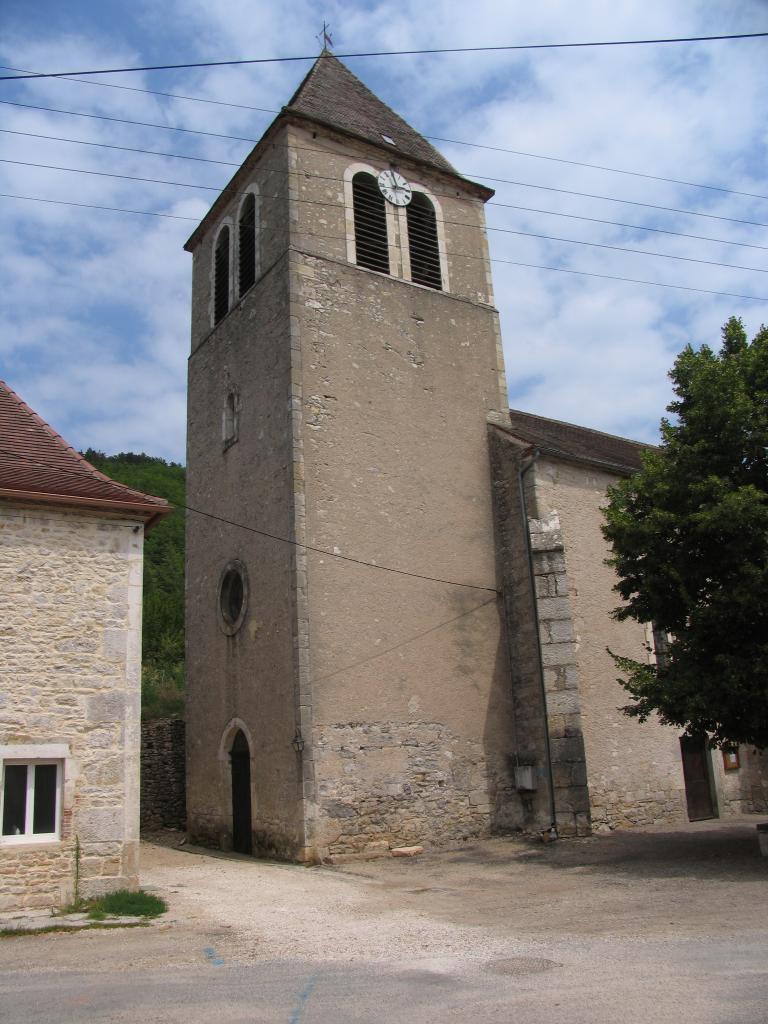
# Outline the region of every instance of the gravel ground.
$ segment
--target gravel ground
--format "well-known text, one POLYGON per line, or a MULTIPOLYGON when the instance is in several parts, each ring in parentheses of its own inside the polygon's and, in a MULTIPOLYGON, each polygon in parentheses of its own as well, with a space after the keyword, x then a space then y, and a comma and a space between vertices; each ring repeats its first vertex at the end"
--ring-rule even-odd
POLYGON ((519 839, 496 839, 409 859, 390 859, 308 868, 153 842, 143 847, 142 885, 164 896, 171 906, 167 918, 145 929, 16 937, 0 942, 0 1004, 15 1005, 14 1021, 204 1021, 227 1001, 229 1021, 286 1020, 291 1022, 397 1020, 509 1021, 562 1021, 570 1024, 623 1021, 765 1024, 768 993, 768 860, 759 856, 754 817, 681 826, 678 830, 644 830, 543 845, 519 839))
POLYGON ((651 829, 544 844, 513 838, 489 840, 452 851, 428 853, 416 858, 361 861, 334 867, 305 868, 186 848, 145 847, 142 867, 144 883, 168 896, 174 915, 186 924, 232 932, 227 941, 233 956, 330 960, 386 960, 394 956, 457 955, 502 956, 518 938, 527 942, 559 936, 685 936, 762 934, 768 926, 768 861, 759 855, 754 823, 761 818, 744 817, 723 822, 698 822, 675 830, 651 829))

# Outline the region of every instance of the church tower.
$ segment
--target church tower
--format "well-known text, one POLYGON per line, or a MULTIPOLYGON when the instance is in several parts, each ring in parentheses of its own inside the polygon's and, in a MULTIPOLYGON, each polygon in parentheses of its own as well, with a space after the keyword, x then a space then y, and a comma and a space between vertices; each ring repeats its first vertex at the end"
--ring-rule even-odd
POLYGON ((194 839, 228 848, 305 860, 420 843, 442 843, 508 830, 521 824, 522 806, 511 775, 515 743, 509 664, 495 555, 487 417, 507 410, 498 319, 493 300, 483 211, 492 190, 467 180, 333 56, 324 52, 188 241, 193 263, 192 352, 189 365, 188 505, 187 572, 189 830, 194 839))

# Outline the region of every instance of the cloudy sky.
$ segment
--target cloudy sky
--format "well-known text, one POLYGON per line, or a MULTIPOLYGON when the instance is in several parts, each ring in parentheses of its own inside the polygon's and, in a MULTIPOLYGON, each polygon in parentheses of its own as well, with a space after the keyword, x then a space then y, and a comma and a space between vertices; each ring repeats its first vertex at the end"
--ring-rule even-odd
MULTIPOLYGON (((455 141, 436 143, 460 171, 498 190, 487 211, 497 303, 501 312, 511 403, 518 408, 650 441, 670 396, 666 372, 685 342, 718 344, 720 326, 731 314, 741 315, 751 335, 768 317, 768 200, 767 39, 682 45, 349 59, 351 69, 424 135, 455 141), (681 286, 679 290, 585 275, 608 275, 681 286), (720 296, 682 288, 756 296, 758 300, 720 296), (578 166, 585 163, 635 174, 578 166)), ((134 181, 121 175, 220 188, 252 146, 174 127, 257 140, 308 68, 309 61, 239 67, 106 75, 86 83, 58 80, 0 82, 0 192, 31 199, 0 198, 0 305, 0 375, 75 445, 113 452, 135 450, 183 461, 190 263, 181 246, 216 194, 199 188, 134 181), (149 217, 62 204, 90 204, 166 215, 149 217), (101 172, 87 175, 32 164, 101 172)), ((198 0, 111 2, 5 0, 0 28, 0 63, 10 69, 52 71, 316 54, 322 17, 330 23, 336 52, 707 35, 768 30, 768 3, 635 0, 530 3, 519 0, 404 0, 400 3, 236 0, 216 5, 198 0)))

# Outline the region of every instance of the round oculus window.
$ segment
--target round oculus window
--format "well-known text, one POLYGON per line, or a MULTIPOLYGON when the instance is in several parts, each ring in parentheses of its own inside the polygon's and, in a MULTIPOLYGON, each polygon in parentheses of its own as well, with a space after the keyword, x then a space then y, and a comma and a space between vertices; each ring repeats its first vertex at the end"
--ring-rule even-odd
POLYGON ((221 624, 224 632, 230 635, 234 634, 241 627, 247 609, 248 593, 247 573, 244 564, 236 559, 226 565, 221 575, 218 593, 218 606, 221 624))

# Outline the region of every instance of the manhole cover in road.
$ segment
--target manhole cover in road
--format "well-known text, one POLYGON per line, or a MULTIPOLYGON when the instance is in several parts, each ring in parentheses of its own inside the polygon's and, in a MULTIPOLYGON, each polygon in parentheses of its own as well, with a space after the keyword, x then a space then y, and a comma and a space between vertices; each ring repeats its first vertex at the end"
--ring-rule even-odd
POLYGON ((486 967, 496 973, 511 975, 519 975, 541 973, 562 965, 555 961, 543 958, 516 957, 512 958, 494 960, 487 963, 486 967))

